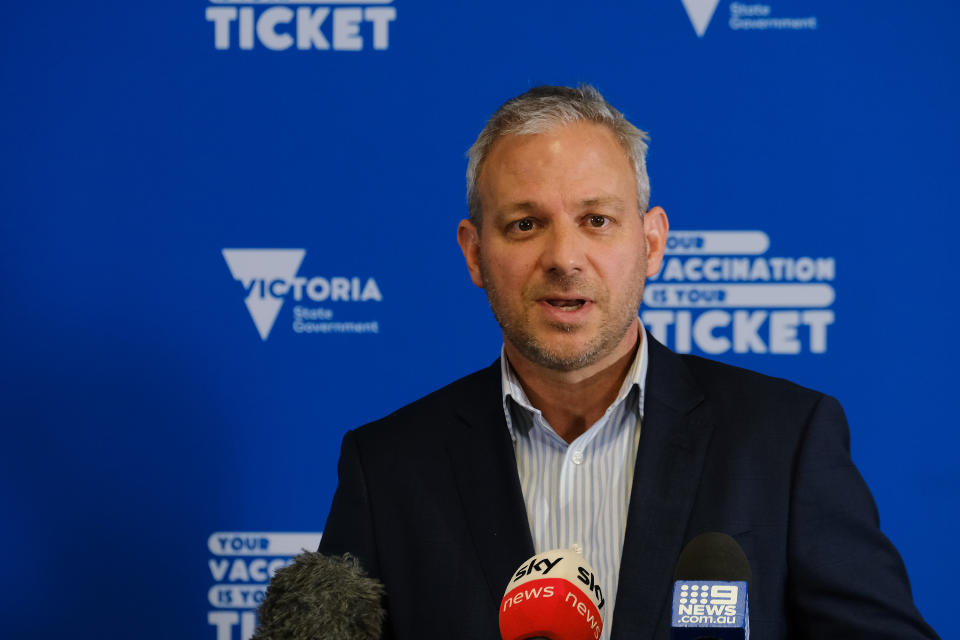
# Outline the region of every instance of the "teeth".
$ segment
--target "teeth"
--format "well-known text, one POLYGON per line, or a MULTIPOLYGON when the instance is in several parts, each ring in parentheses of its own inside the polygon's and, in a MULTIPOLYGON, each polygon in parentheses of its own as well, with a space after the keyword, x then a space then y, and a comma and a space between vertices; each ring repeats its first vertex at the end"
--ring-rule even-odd
POLYGON ((564 299, 562 300, 547 300, 551 305, 562 309, 575 310, 581 308, 585 303, 585 301, 581 299, 575 300, 568 300, 564 299))

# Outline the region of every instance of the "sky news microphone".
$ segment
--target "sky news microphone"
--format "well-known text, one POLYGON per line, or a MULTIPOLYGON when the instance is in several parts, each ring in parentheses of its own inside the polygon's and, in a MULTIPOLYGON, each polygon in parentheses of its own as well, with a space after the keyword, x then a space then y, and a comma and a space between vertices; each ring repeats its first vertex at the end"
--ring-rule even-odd
POLYGON ((269 583, 265 598, 258 610, 258 628, 250 640, 380 640, 385 612, 380 603, 385 589, 380 582, 367 576, 359 566, 357 560, 348 555, 341 557, 327 556, 317 552, 305 552, 295 557, 291 565, 277 571, 269 583))
POLYGON ((544 638, 551 640, 597 640, 601 634, 605 609, 605 599, 592 567, 574 549, 557 549, 535 555, 520 566, 508 584, 500 607, 499 620, 501 634, 504 640, 528 640, 544 638))
POLYGON ((675 570, 672 609, 671 640, 749 640, 748 586, 751 576, 750 565, 742 549, 732 537, 723 533, 711 532, 699 535, 690 541, 681 553, 675 570))

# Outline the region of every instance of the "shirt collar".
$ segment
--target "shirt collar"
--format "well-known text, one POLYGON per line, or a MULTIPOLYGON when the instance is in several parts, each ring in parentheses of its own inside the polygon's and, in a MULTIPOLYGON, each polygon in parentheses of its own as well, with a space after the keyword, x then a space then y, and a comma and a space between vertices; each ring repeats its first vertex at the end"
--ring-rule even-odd
MULTIPOLYGON (((625 401, 630 397, 630 392, 636 387, 636 407, 637 415, 642 419, 643 411, 643 403, 648 362, 648 340, 642 321, 639 321, 639 332, 640 346, 626 375, 616 398, 611 404, 607 411, 625 401)), ((500 359, 501 375, 502 402, 508 428, 512 439, 517 437, 516 429, 511 416, 510 405, 511 401, 533 415, 541 415, 540 411, 531 404, 516 374, 507 359, 504 348, 502 346, 500 359)))

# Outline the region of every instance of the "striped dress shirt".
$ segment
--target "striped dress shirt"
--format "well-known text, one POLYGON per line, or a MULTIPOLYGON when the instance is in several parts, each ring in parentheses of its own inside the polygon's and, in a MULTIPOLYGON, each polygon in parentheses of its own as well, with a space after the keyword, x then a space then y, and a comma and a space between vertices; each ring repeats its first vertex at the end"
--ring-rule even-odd
POLYGON ((572 443, 565 442, 547 422, 540 411, 532 406, 505 354, 501 353, 502 398, 506 420, 514 446, 519 477, 536 553, 558 548, 576 548, 594 569, 605 598, 604 628, 601 640, 609 639, 635 463, 641 428, 644 389, 647 367, 647 342, 641 325, 641 345, 614 401, 600 418, 572 443))

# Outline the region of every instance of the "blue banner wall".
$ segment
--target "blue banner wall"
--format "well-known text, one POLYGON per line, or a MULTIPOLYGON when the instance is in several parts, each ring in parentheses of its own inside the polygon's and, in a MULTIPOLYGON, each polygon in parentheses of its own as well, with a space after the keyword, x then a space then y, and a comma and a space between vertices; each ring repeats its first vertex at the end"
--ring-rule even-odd
POLYGON ((343 433, 494 360, 501 338, 482 292, 471 285, 455 240, 456 223, 465 216, 464 153, 498 104, 536 84, 593 84, 651 136, 652 203, 666 208, 673 228, 670 255, 646 293, 643 320, 668 346, 781 376, 839 397, 850 420, 853 456, 877 498, 884 530, 903 553, 919 608, 943 637, 960 637, 949 586, 959 568, 952 533, 958 522, 957 336, 958 112, 957 3, 682 0, 589 3, 392 1, 289 3, 255 0, 198 0, 178 3, 23 3, 5 6, 6 34, 0 41, 0 396, 5 446, 0 447, 0 504, 6 565, 0 604, 8 638, 247 639, 268 576, 300 549, 317 545, 336 483, 336 462, 343 433))

